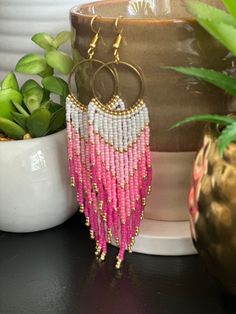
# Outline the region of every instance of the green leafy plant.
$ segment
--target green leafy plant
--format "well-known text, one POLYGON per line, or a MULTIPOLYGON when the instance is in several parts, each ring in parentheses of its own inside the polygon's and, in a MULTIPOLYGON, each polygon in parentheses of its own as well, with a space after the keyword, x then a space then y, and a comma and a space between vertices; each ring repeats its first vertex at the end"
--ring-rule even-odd
MULTIPOLYGON (((197 20, 200 25, 204 28, 215 38, 227 48, 231 52, 233 56, 236 56, 236 0, 222 0, 228 12, 216 8, 196 0, 188 0, 186 3, 187 9, 197 20)), ((209 69, 189 67, 165 67, 183 74, 189 75, 212 84, 219 88, 223 89, 224 91, 233 96, 236 96, 236 78, 227 74, 209 69)), ((181 126, 184 124, 199 121, 206 121, 219 124, 223 126, 222 132, 219 137, 219 144, 220 154, 222 155, 226 147, 232 142, 236 140, 236 121, 234 118, 225 116, 207 114, 209 115, 198 115, 190 117, 174 125, 172 128, 181 126)))
POLYGON ((70 32, 61 32, 54 37, 46 33, 37 33, 32 37, 32 41, 42 48, 44 53, 43 56, 35 53, 31 53, 24 56, 20 59, 15 68, 16 72, 32 75, 36 75, 41 79, 41 84, 31 78, 24 83, 20 88, 14 73, 10 72, 0 83, 0 137, 4 136, 13 139, 25 139, 45 136, 57 132, 65 127, 65 103, 68 92, 68 84, 61 78, 54 75, 55 71, 66 75, 70 73, 73 65, 73 61, 71 57, 58 49, 70 39, 70 32))

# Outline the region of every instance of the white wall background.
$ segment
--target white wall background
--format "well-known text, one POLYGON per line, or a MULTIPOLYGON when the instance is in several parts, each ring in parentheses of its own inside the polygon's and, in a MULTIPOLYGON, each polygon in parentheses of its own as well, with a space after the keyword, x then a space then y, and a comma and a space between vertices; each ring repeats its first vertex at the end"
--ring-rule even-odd
MULTIPOLYGON (((32 43, 30 39, 34 33, 43 31, 55 34, 61 31, 70 29, 69 20, 69 9, 76 5, 87 2, 91 2, 91 0, 0 0, 0 80, 11 70, 13 70, 18 60, 26 53, 37 51, 37 47, 32 43)), ((20 75, 16 75, 19 77, 24 78, 20 75)))

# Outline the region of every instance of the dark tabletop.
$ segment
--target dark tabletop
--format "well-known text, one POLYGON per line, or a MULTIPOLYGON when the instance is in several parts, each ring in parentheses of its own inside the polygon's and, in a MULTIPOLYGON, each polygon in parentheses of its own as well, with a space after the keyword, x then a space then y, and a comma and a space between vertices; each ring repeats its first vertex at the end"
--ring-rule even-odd
POLYGON ((236 313, 236 300, 226 295, 212 278, 208 275, 198 256, 182 257, 164 257, 143 255, 135 253, 128 255, 122 269, 118 271, 114 269, 114 264, 117 248, 109 247, 109 255, 103 264, 99 263, 94 257, 94 243, 89 240, 88 231, 84 225, 82 216, 77 213, 74 217, 61 226, 47 231, 28 234, 22 234, 0 233, 0 314, 73 314, 78 313, 91 314, 95 313, 124 314, 173 314, 236 313))

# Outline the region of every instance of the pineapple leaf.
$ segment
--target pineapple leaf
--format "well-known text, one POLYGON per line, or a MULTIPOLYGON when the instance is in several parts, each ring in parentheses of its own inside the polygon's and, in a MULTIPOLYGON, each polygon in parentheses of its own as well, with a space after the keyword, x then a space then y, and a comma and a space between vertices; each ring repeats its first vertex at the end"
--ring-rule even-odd
POLYGON ((198 68, 190 67, 192 68, 180 67, 165 67, 165 68, 173 70, 183 74, 189 75, 208 82, 222 89, 231 95, 236 96, 236 78, 233 77, 213 70, 198 68))
POLYGON ((199 24, 203 27, 216 39, 229 50, 235 55, 236 53, 236 45, 235 41, 232 40, 232 36, 235 36, 236 32, 236 27, 218 22, 219 21, 209 21, 201 19, 198 19, 199 24))
POLYGON ((219 138, 219 145, 220 155, 222 158, 225 149, 229 144, 235 140, 236 140, 236 122, 233 123, 228 125, 222 132, 219 138))
POLYGON ((231 38, 235 38, 236 34, 236 19, 232 16, 224 11, 195 0, 187 1, 187 8, 190 13, 195 16, 200 25, 205 28, 208 32, 220 42, 236 56, 236 42, 231 38))
MULTIPOLYGON (((236 27, 236 19, 232 16, 224 11, 214 7, 202 2, 194 0, 188 0, 190 1, 186 1, 186 6, 188 11, 199 20, 204 20, 212 22, 221 23, 227 24, 236 27)), ((232 0, 228 0, 227 2, 234 2, 232 0)))
POLYGON ((222 0, 227 9, 232 15, 233 16, 236 18, 236 1, 234 0, 222 0))
POLYGON ((235 123, 235 119, 228 116, 214 115, 210 114, 206 114, 204 115, 197 115, 190 117, 187 118, 177 123, 170 128, 171 129, 175 129, 173 128, 179 127, 185 124, 195 122, 207 122, 216 123, 222 125, 231 125, 235 123))

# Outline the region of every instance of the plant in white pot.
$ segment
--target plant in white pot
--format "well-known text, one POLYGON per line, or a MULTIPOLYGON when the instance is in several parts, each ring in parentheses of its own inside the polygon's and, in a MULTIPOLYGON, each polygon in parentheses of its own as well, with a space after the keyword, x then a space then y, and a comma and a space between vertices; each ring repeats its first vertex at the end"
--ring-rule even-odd
POLYGON ((69 177, 67 166, 66 134, 65 127, 65 99, 68 93, 67 82, 53 74, 55 69, 64 74, 68 74, 73 64, 72 58, 59 50, 60 46, 70 39, 70 32, 61 32, 54 38, 45 33, 39 33, 33 36, 32 40, 39 46, 44 49, 44 56, 35 53, 24 56, 16 65, 16 71, 33 75, 37 75, 42 79, 41 84, 32 79, 27 80, 20 89, 14 72, 9 73, 0 84, 0 189, 0 230, 15 232, 28 232, 46 229, 57 225, 68 219, 77 210, 75 193, 69 186, 69 177))

